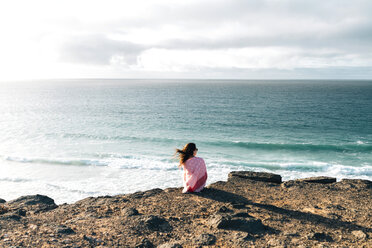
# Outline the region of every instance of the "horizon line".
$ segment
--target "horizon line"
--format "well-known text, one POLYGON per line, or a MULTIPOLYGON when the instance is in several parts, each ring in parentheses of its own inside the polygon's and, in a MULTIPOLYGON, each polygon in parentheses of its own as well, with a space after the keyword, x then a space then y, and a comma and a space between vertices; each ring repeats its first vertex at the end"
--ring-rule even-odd
POLYGON ((236 81, 290 81, 322 81, 320 80, 327 81, 372 81, 372 78, 369 79, 351 78, 344 79, 340 78, 308 78, 310 79, 302 78, 291 78, 277 79, 269 78, 265 79, 259 78, 128 78, 113 78, 107 77, 109 78, 97 77, 80 77, 82 78, 76 77, 78 78, 44 78, 22 79, 0 79, 0 83, 13 82, 41 81, 47 81, 76 80, 150 80, 180 80, 191 81, 195 80, 202 81, 208 81, 212 80, 219 81, 231 80, 236 81))

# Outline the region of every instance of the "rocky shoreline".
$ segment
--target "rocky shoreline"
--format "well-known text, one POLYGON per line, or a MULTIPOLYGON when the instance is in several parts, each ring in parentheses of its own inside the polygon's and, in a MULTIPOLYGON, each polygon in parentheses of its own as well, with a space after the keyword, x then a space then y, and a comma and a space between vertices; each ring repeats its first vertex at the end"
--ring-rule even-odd
POLYGON ((0 247, 163 247, 200 247, 204 246, 215 247, 372 247, 372 181, 347 178, 337 182, 335 178, 321 177, 302 179, 282 182, 281 175, 244 171, 230 172, 227 183, 222 181, 211 184, 200 193, 194 194, 181 194, 181 188, 156 189, 130 194, 112 196, 90 197, 71 204, 56 205, 53 199, 40 195, 25 196, 8 202, 0 199, 0 247))

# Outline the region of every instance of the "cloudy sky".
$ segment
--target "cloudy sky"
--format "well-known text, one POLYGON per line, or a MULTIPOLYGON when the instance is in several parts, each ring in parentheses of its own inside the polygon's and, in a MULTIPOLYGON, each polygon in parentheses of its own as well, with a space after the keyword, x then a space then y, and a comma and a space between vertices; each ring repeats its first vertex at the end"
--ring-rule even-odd
POLYGON ((138 0, 134 1, 114 0, 97 1, 69 0, 58 1, 52 0, 14 0, 0 2, 0 80, 10 80, 44 78, 191 78, 292 79, 303 78, 372 79, 372 1, 368 0, 227 0, 138 0))

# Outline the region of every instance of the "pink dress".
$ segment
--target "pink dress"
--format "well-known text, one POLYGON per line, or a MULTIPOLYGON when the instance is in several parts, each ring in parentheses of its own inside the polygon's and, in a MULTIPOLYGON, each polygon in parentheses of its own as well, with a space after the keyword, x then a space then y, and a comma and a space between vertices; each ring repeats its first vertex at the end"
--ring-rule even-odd
POLYGON ((205 163, 203 159, 198 157, 193 157, 189 159, 183 164, 184 172, 183 184, 184 186, 183 193, 190 192, 200 192, 204 187, 206 185, 207 175, 206 167, 205 163))

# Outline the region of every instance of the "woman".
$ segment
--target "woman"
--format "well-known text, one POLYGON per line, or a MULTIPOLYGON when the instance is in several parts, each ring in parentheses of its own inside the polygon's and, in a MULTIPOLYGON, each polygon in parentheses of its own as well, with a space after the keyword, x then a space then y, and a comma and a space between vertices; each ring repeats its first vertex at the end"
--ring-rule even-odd
POLYGON ((204 160, 201 158, 196 156, 198 150, 194 143, 187 143, 182 150, 176 148, 176 155, 180 160, 179 167, 183 167, 184 171, 183 182, 184 188, 182 193, 193 192, 199 192, 203 189, 206 184, 207 176, 206 166, 204 160))

